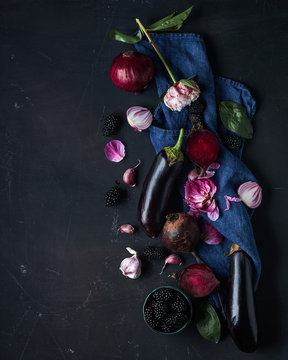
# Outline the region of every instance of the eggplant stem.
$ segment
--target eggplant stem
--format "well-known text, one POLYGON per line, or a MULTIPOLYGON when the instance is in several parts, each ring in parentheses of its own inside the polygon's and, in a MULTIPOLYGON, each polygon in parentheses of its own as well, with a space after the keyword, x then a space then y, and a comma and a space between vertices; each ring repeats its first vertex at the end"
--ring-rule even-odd
POLYGON ((181 127, 180 132, 177 142, 173 148, 174 149, 178 151, 180 150, 182 145, 184 133, 184 129, 182 128, 181 127))
POLYGON ((138 18, 136 18, 136 22, 142 32, 144 33, 147 38, 149 42, 152 46, 156 52, 160 59, 164 65, 170 76, 174 84, 175 83, 177 82, 171 71, 163 57, 159 51, 151 38, 148 33, 148 32, 141 22, 138 18))

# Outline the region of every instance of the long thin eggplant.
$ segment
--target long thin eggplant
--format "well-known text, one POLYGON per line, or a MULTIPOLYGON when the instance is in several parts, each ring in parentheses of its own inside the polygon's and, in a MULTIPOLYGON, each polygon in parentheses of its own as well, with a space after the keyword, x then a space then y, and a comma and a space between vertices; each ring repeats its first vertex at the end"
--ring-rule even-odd
POLYGON ((173 147, 165 147, 157 154, 144 182, 138 206, 138 222, 147 235, 152 238, 159 236, 165 221, 166 211, 170 196, 176 180, 183 166, 184 156, 180 149, 182 144, 184 130, 181 128, 177 144, 173 147))
POLYGON ((227 301, 227 310, 226 314, 228 326, 232 337, 235 343, 240 350, 244 352, 252 352, 256 350, 258 338, 258 332, 254 300, 253 277, 253 266, 252 261, 248 254, 241 249, 238 245, 234 244, 231 247, 229 255, 230 259, 230 284, 227 301))

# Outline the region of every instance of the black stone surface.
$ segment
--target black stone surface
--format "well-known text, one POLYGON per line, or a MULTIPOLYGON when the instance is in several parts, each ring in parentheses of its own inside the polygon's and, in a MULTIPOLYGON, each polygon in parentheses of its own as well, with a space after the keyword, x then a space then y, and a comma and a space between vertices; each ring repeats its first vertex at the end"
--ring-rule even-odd
POLYGON ((1 327, 1 360, 13 360, 168 359, 266 359, 281 360, 287 358, 287 252, 287 153, 288 7, 286 0, 194 1, 195 8, 181 31, 201 33, 205 40, 214 73, 240 81, 249 86, 257 101, 257 113, 254 121, 255 137, 245 145, 244 160, 258 178, 263 188, 263 203, 252 218, 259 251, 263 264, 263 272, 255 298, 259 325, 259 347, 255 353, 249 355, 239 352, 225 329, 220 343, 216 345, 201 338, 193 325, 174 336, 161 336, 151 332, 142 319, 142 305, 148 292, 161 285, 175 285, 174 280, 165 276, 179 269, 172 265, 159 277, 162 262, 144 263, 142 276, 137 280, 124 279, 119 270, 120 261, 129 255, 125 248, 129 246, 140 251, 145 247, 160 242, 148 239, 139 229, 132 235, 120 234, 117 229, 124 223, 136 224, 136 207, 143 181, 154 155, 148 132, 135 133, 125 120, 126 108, 135 105, 145 106, 153 110, 157 104, 155 83, 139 96, 119 90, 110 80, 109 67, 114 57, 132 46, 110 40, 109 31, 115 29, 131 34, 136 28, 134 21, 137 16, 147 25, 176 10, 182 11, 191 5, 191 1, 151 0, 25 0, 1 0, 0 5, 0 185, 1 297, 0 301, 1 327), (102 119, 111 112, 123 118, 123 124, 115 137, 123 141, 127 149, 127 155, 121 163, 108 163, 102 151, 108 139, 101 136, 102 119), (116 208, 106 208, 104 204, 105 192, 118 181, 126 192, 125 200, 116 208), (122 173, 136 163, 139 158, 143 162, 137 170, 138 185, 130 189, 122 183, 122 173))

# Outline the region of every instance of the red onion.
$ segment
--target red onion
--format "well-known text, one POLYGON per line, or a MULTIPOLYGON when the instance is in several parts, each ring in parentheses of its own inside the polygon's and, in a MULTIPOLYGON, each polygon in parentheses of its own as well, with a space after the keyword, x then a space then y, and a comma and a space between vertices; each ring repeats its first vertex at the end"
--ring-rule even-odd
POLYGON ((110 70, 110 76, 115 85, 121 89, 131 92, 138 93, 142 90, 147 87, 149 83, 152 79, 154 75, 154 66, 153 62, 151 58, 141 53, 134 51, 127 51, 120 54, 113 60, 110 70))
POLYGON ((181 288, 188 296, 196 298, 204 297, 210 294, 220 283, 218 279, 215 276, 212 270, 207 266, 203 264, 192 264, 185 268, 181 274, 179 278, 179 284, 181 288))

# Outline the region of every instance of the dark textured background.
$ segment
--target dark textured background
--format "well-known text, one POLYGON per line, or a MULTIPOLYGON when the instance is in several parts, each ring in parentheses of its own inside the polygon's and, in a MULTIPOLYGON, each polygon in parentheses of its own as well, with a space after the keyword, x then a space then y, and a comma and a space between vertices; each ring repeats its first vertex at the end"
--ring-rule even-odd
POLYGON ((110 80, 109 67, 114 57, 131 46, 109 40, 109 31, 115 28, 129 34, 136 29, 134 18, 139 17, 146 25, 176 10, 182 11, 191 5, 191 1, 151 0, 50 0, 0 0, 0 168, 1 314, 1 359, 12 360, 168 359, 285 359, 287 355, 287 252, 287 155, 288 5, 284 0, 194 1, 195 8, 181 31, 201 33, 205 40, 214 73, 248 84, 257 101, 257 112, 254 123, 255 135, 252 141, 248 140, 243 159, 257 177, 263 188, 264 201, 253 217, 256 240, 264 268, 256 296, 259 327, 259 348, 253 355, 246 355, 237 350, 229 335, 224 332, 222 341, 217 345, 201 339, 193 325, 174 337, 160 336, 151 332, 142 320, 141 309, 145 297, 154 288, 162 284, 175 284, 166 275, 178 269, 172 266, 160 278, 158 273, 163 263, 145 264, 143 275, 136 281, 125 279, 118 270, 121 260, 128 255, 124 247, 130 246, 140 251, 148 244, 155 243, 139 231, 131 236, 120 234, 117 230, 122 223, 136 223, 136 207, 142 182, 154 155, 147 132, 135 133, 125 121, 125 110, 132 105, 146 106, 153 110, 157 103, 155 83, 139 96, 119 90, 110 80), (102 120, 109 113, 118 114, 124 122, 117 136, 127 146, 127 157, 120 163, 109 163, 102 152, 107 140, 101 134, 102 120), (138 187, 126 189, 126 200, 117 208, 105 208, 104 195, 108 188, 121 180, 124 171, 139 159, 143 160, 138 172, 138 187))

